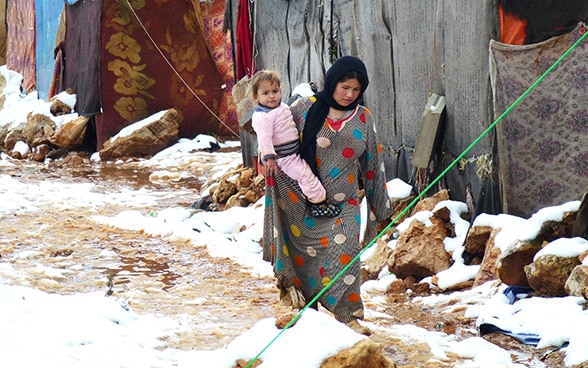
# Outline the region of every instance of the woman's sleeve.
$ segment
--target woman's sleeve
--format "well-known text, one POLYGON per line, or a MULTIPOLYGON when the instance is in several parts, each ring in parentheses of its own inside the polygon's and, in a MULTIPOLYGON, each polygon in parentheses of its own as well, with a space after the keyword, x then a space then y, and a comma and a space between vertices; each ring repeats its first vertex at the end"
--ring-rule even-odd
POLYGON ((387 180, 381 146, 377 138, 377 134, 373 116, 369 110, 366 109, 361 113, 365 115, 360 119, 365 119, 366 127, 366 150, 361 159, 360 166, 360 172, 364 187, 367 201, 370 210, 370 217, 376 217, 369 220, 380 222, 388 218, 392 215, 391 203, 386 186, 387 180))
POLYGON ((306 115, 308 111, 316 99, 312 97, 301 97, 297 99, 290 105, 290 109, 295 123, 297 127, 299 132, 303 131, 306 115))

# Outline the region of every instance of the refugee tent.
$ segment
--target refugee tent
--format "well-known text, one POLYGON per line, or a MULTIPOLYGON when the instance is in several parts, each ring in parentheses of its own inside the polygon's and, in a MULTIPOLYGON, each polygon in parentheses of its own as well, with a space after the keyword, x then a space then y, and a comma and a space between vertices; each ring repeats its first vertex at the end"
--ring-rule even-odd
MULTIPOLYGON (((502 0, 486 0, 472 1, 454 0, 400 1, 354 0, 260 1, 229 0, 232 7, 232 30, 238 23, 238 6, 248 2, 253 19, 250 32, 253 36, 254 64, 258 69, 275 68, 283 74, 287 95, 293 86, 303 82, 313 82, 321 89, 325 71, 337 57, 350 54, 362 57, 368 68, 371 82, 363 101, 377 117, 378 131, 384 146, 387 174, 391 177, 398 177, 415 185, 420 191, 446 169, 446 173, 431 189, 430 195, 442 188, 448 188, 452 199, 467 203, 471 214, 504 212, 527 217, 546 205, 580 199, 588 180, 585 170, 572 171, 560 185, 557 197, 537 187, 526 189, 531 197, 541 192, 542 200, 536 201, 528 197, 523 206, 510 206, 511 198, 505 197, 518 183, 507 179, 504 157, 511 154, 504 150, 513 143, 498 145, 497 129, 489 130, 475 145, 470 146, 494 121, 504 106, 494 101, 504 92, 495 89, 496 85, 491 83, 490 46, 492 41, 501 42, 503 34, 512 36, 512 27, 518 28, 521 43, 537 43, 573 30, 579 21, 586 20, 586 2, 579 0, 502 0), (429 99, 436 95, 444 98, 444 113, 440 116, 437 135, 431 134, 425 142, 432 150, 429 164, 418 168, 412 161, 417 150, 429 99), (504 19, 519 20, 515 24, 504 19)), ((530 171, 537 170, 540 154, 520 156, 514 151, 516 161, 530 171)), ((580 161, 578 168, 587 163, 581 154, 586 148, 561 143, 562 152, 574 155, 580 161)), ((561 110, 552 116, 553 122, 566 121, 565 111, 561 110)), ((552 83, 564 89, 570 87, 568 80, 556 78, 552 83)), ((539 85, 534 93, 541 94, 547 86, 539 85)), ((533 126, 534 118, 527 112, 528 125, 533 126)), ((536 59, 530 59, 530 65, 518 65, 524 68, 532 67, 536 59)), ((522 105, 518 111, 536 108, 522 105)), ((577 139, 566 134, 562 139, 577 139)), ((534 81, 524 80, 527 87, 534 81)))
MULTIPOLYGON (((7 33, 6 22, 2 22, 0 25, 0 65, 6 65, 6 51, 7 33)), ((6 19, 6 0, 0 0, 0 19, 6 19)))
POLYGON ((224 0, 202 2, 197 0, 185 1, 103 0, 7 0, 6 21, 8 25, 7 67, 24 75, 23 90, 27 92, 42 89, 38 94, 48 98, 60 91, 70 89, 77 95, 76 111, 80 114, 93 117, 95 136, 94 148, 101 149, 103 143, 122 128, 157 112, 171 108, 179 109, 183 118, 179 128, 179 136, 191 138, 200 133, 213 134, 221 136, 236 135, 236 112, 231 93, 234 77, 231 45, 222 29, 224 13, 224 0))

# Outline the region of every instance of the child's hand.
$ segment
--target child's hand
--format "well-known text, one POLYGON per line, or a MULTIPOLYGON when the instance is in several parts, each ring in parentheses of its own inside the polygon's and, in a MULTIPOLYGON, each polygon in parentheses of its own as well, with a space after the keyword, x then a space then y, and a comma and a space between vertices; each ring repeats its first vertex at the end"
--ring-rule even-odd
POLYGON ((265 161, 264 165, 266 169, 266 174, 268 175, 272 175, 278 172, 278 167, 277 162, 275 158, 270 158, 266 161, 265 161))

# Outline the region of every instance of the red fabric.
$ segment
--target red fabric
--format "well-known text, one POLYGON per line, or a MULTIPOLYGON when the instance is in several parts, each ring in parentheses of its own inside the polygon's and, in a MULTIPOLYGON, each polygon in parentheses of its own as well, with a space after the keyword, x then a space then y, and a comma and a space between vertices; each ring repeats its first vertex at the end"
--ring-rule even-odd
POLYGON ((236 40, 236 56, 237 80, 239 80, 246 75, 250 77, 254 74, 253 55, 253 45, 250 27, 249 4, 249 0, 239 0, 238 5, 237 22, 235 38, 236 40))
POLYGON ((48 99, 51 99, 53 97, 61 90, 59 86, 60 86, 62 79, 62 69, 63 65, 62 52, 61 48, 59 48, 56 53, 55 60, 52 77, 49 88, 48 93, 48 99))
POLYGON ((515 15, 505 12, 499 3, 498 9, 500 28, 500 39, 502 43, 517 45, 525 45, 527 21, 521 19, 515 15))
POLYGON ((217 68, 221 75, 226 86, 223 90, 223 97, 220 108, 219 117, 225 124, 219 123, 219 135, 233 135, 239 131, 237 112, 236 106, 232 94, 232 89, 235 84, 235 73, 234 69, 232 44, 230 38, 230 34, 223 32, 223 26, 225 11, 225 0, 214 0, 211 2, 200 2, 200 6, 202 14, 204 26, 204 36, 207 42, 209 50, 217 68))
POLYGON ((101 19, 102 54, 100 59, 101 67, 101 96, 103 113, 96 116, 96 129, 98 150, 105 141, 125 127, 160 111, 174 108, 180 111, 183 118, 179 127, 179 137, 192 139, 198 134, 218 134, 219 122, 217 118, 223 95, 222 87, 223 81, 208 50, 191 1, 132 1, 133 8, 152 38, 172 67, 166 61, 151 41, 127 5, 126 1, 104 0, 101 19), (181 80, 174 71, 179 73, 181 80))

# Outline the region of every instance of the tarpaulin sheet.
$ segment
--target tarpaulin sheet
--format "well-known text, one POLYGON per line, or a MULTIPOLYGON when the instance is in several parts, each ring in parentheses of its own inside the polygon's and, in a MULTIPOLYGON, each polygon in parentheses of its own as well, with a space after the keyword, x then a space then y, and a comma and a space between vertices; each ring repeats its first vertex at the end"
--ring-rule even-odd
POLYGON ((36 88, 41 99, 47 99, 49 87, 50 86, 54 67, 54 56, 55 38, 59 24, 59 16, 63 9, 63 1, 57 0, 50 1, 44 0, 35 0, 36 24, 36 88))
POLYGON ((79 114, 84 116, 97 114, 101 111, 100 98, 100 72, 99 63, 101 46, 100 41, 100 27, 102 0, 94 0, 92 1, 80 1, 73 5, 66 6, 65 62, 64 71, 64 88, 71 88, 77 97, 76 110, 79 114))
MULTIPOLYGON (((585 40, 572 51, 515 107, 497 125, 499 172, 504 212, 523 217, 528 217, 542 208, 581 199, 588 181, 588 147, 586 138, 588 133, 588 40, 585 40)), ((585 31, 585 25, 579 24, 573 31, 540 43, 521 46, 509 45, 494 41, 490 43, 491 81, 493 89, 495 117, 499 116, 541 76, 585 31)))
POLYGON ((100 57, 102 114, 96 116, 96 127, 98 150, 108 138, 117 133, 124 127, 160 111, 175 108, 181 112, 183 119, 179 127, 179 137, 193 138, 200 133, 210 134, 217 132, 219 125, 217 117, 223 94, 222 87, 223 81, 208 50, 199 26, 192 3, 185 1, 136 1, 130 2, 141 23, 135 18, 126 1, 104 0, 102 14, 100 34, 102 45, 102 52, 100 57), (140 24, 144 25, 153 42, 140 24))
POLYGON ((212 57, 226 87, 224 88, 222 101, 219 113, 219 117, 228 127, 219 126, 220 135, 231 135, 239 130, 236 106, 232 94, 232 90, 235 84, 235 77, 232 46, 230 35, 224 32, 223 28, 225 12, 225 0, 216 0, 207 2, 200 2, 199 4, 202 9, 201 15, 203 19, 204 30, 203 34, 208 45, 212 57))
POLYGON ((7 49, 6 64, 9 69, 17 72, 23 75, 23 80, 22 87, 27 94, 35 89, 35 5, 34 0, 11 0, 7 2, 6 14, 7 34, 7 49))

